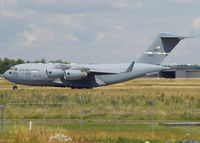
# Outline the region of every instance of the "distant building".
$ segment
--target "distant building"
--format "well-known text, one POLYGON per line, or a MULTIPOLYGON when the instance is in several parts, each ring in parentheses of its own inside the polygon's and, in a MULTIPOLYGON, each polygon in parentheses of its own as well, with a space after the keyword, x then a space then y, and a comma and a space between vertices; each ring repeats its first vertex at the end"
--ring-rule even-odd
POLYGON ((198 69, 187 67, 174 67, 168 70, 163 71, 159 73, 159 77, 170 78, 200 78, 200 69, 198 69))
POLYGON ((41 59, 41 63, 46 63, 46 59, 41 59))
POLYGON ((162 71, 157 74, 152 75, 151 77, 155 77, 168 78, 200 78, 200 70, 199 66, 193 65, 195 66, 189 66, 179 65, 177 66, 170 66, 170 69, 162 71))
POLYGON ((180 66, 182 67, 178 66, 170 66, 172 67, 168 70, 165 70, 158 73, 156 73, 152 75, 145 76, 145 77, 164 78, 200 78, 200 68, 192 67, 193 66, 184 67, 180 66))

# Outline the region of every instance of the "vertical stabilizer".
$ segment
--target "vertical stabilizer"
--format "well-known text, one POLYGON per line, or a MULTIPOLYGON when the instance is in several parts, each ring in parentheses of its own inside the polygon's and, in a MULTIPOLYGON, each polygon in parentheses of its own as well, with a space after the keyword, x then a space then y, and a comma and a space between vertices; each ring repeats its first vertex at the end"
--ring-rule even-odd
POLYGON ((136 62, 139 63, 143 63, 154 64, 159 65, 168 55, 176 46, 182 39, 183 39, 187 37, 182 37, 169 34, 162 33, 158 35, 158 36, 154 42, 141 56, 136 62))

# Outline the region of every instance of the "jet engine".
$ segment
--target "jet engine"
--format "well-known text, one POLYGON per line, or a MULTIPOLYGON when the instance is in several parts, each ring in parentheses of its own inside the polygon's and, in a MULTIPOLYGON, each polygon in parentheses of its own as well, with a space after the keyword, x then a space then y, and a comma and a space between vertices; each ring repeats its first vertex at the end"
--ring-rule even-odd
POLYGON ((64 71, 60 69, 49 69, 51 70, 46 70, 46 76, 49 78, 55 78, 62 77, 64 75, 64 71))
POLYGON ((69 80, 80 80, 87 77, 87 73, 85 71, 77 70, 65 70, 64 73, 64 79, 69 80))

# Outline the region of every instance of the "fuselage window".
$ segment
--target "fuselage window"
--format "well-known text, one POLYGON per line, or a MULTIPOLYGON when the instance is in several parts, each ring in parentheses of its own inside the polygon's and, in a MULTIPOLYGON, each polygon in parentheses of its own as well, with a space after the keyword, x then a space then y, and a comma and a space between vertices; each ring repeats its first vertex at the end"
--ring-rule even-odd
POLYGON ((12 72, 9 72, 9 74, 12 74, 12 72))
POLYGON ((37 69, 31 69, 32 72, 39 72, 39 70, 37 69))

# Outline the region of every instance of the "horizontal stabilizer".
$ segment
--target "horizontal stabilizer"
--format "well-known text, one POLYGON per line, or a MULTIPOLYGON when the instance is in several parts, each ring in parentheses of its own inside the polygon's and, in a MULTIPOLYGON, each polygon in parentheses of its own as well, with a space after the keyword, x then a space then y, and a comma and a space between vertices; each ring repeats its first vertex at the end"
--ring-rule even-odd
POLYGON ((179 38, 177 39, 182 40, 186 38, 192 38, 194 37, 182 36, 178 36, 170 34, 162 33, 160 34, 160 38, 179 38))

